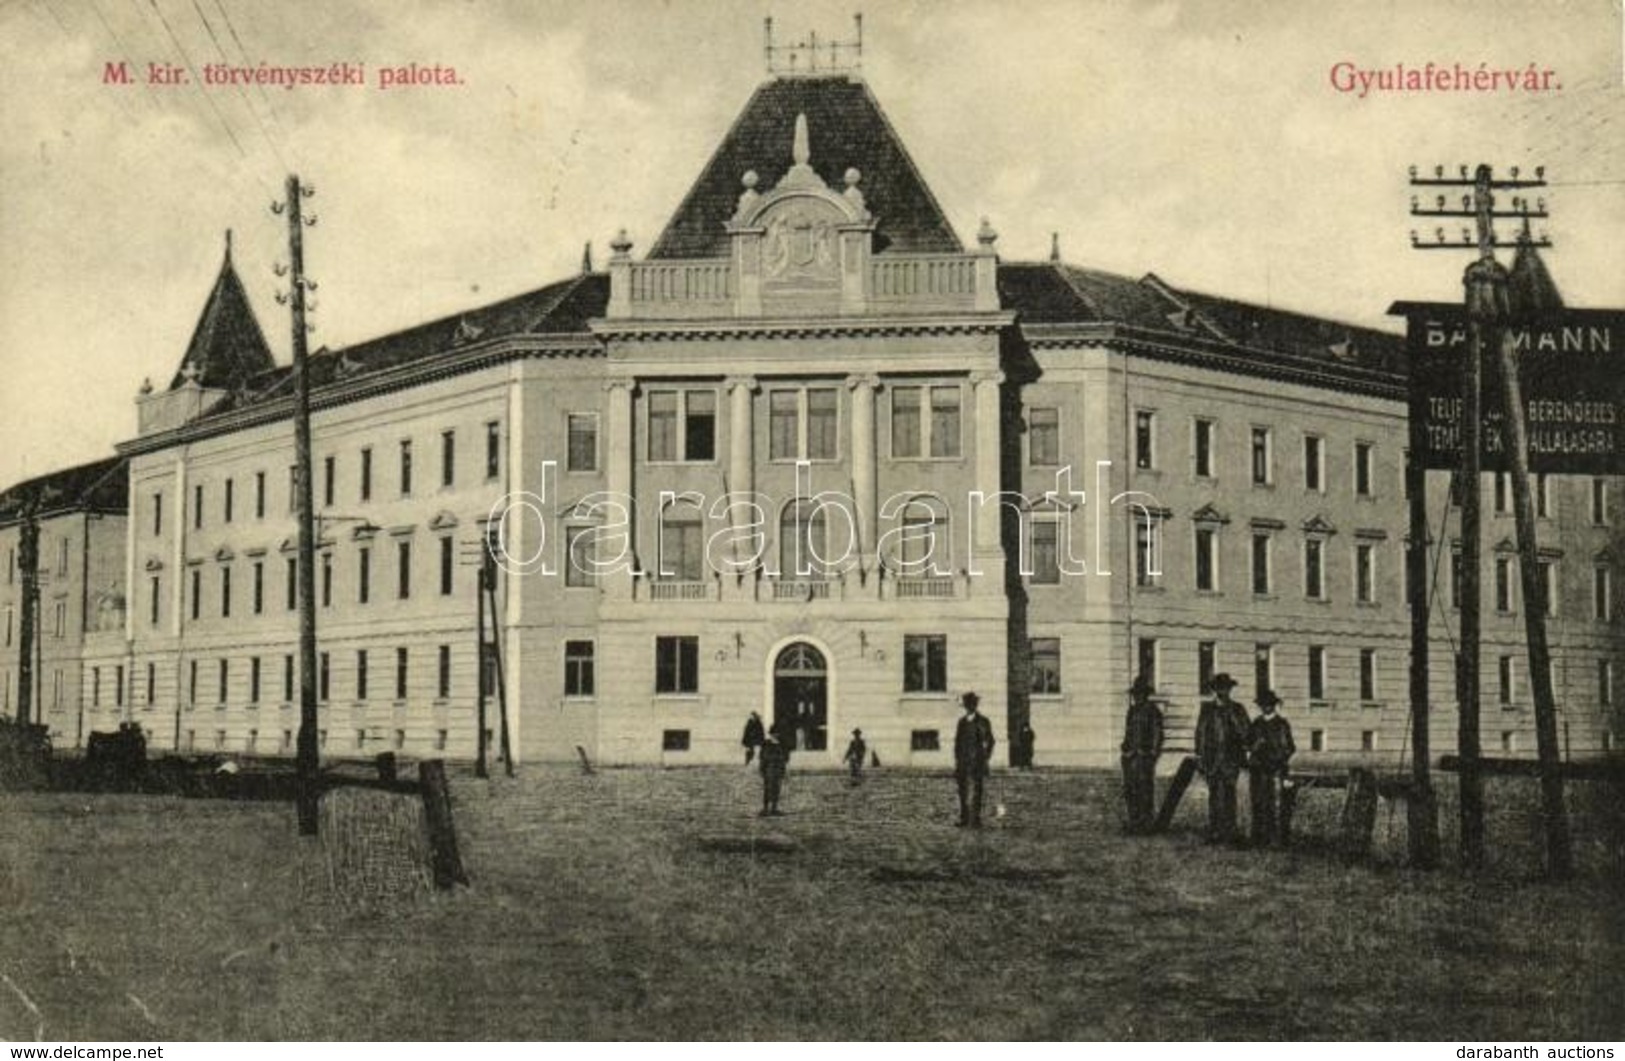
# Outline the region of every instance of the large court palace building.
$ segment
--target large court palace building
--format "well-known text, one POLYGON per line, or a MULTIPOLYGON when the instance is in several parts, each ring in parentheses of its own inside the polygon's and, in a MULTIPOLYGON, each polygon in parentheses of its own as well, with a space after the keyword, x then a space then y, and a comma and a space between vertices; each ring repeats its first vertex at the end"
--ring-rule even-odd
MULTIPOLYGON (((1405 356, 1399 336, 1065 264, 1003 261, 989 224, 962 242, 863 80, 831 74, 775 77, 758 88, 646 252, 623 234, 606 269, 313 358, 319 698, 325 754, 473 755, 477 682, 503 683, 516 758, 674 764, 733 761, 747 713, 796 720, 799 763, 835 762, 855 726, 887 765, 949 763, 957 694, 977 690, 1002 742, 1030 719, 1039 764, 1113 762, 1131 676, 1147 672, 1183 740, 1209 674, 1222 670, 1282 694, 1306 755, 1399 757, 1406 737, 1405 356), (506 556, 496 593, 501 666, 478 662, 474 554, 497 531, 506 556)), ((119 446, 128 502, 93 548, 118 582, 76 637, 78 674, 43 706, 60 743, 133 719, 159 748, 291 755, 298 714, 291 373, 274 362, 227 253, 192 340, 169 384, 138 397, 138 434, 119 446)), ((1554 594, 1552 633, 1565 738, 1576 757, 1608 748, 1619 723, 1615 674, 1625 649, 1614 596, 1625 503, 1618 480, 1556 476, 1541 483, 1542 556, 1554 594)), ((1533 726, 1505 484, 1486 477, 1484 747, 1532 752, 1533 726)), ((1449 523, 1439 538, 1434 680, 1437 751, 1454 746, 1449 523)), ((16 691, 15 581, 0 583, 7 697, 16 691)), ((15 555, 16 513, 0 518, 0 554, 15 555)), ((1431 513, 1448 522, 1444 475, 1433 475, 1431 513)))

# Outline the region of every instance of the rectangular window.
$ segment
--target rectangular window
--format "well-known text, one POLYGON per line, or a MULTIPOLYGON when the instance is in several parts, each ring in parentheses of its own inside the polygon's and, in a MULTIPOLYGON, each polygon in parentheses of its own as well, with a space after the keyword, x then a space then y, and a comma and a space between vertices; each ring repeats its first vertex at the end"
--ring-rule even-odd
POLYGON ((494 479, 499 476, 501 469, 501 435, 500 422, 492 421, 486 423, 486 479, 494 479))
POLYGON ((333 571, 331 554, 324 552, 321 557, 321 607, 326 608, 331 606, 332 600, 333 571))
POLYGON ((696 518, 681 518, 672 516, 669 509, 662 513, 660 536, 659 574, 662 578, 693 582, 703 579, 703 551, 704 547, 703 524, 696 518))
POLYGON ((292 702, 294 698, 294 682, 295 656, 286 653, 283 658, 283 686, 282 701, 287 702, 292 702))
POLYGON ((647 422, 648 444, 648 460, 666 462, 678 460, 678 413, 680 401, 679 391, 651 391, 648 396, 647 422))
POLYGON ((1031 538, 1032 582, 1039 584, 1057 584, 1060 580, 1057 549, 1059 523, 1051 520, 1035 520, 1031 526, 1031 538))
POLYGON ((149 707, 154 704, 156 697, 156 665, 150 661, 146 666, 146 695, 145 702, 149 707))
POLYGON ((152 532, 155 537, 162 534, 163 514, 163 493, 155 492, 152 496, 153 525, 152 532))
POLYGON ((356 699, 365 701, 368 697, 368 650, 362 649, 356 651, 355 691, 356 699))
POLYGON ((1376 650, 1369 648, 1361 648, 1359 656, 1359 697, 1364 702, 1371 702, 1377 700, 1377 677, 1376 650))
POLYGON ((1374 446, 1369 442, 1356 442, 1354 449, 1354 489, 1357 497, 1372 497, 1374 479, 1373 471, 1374 446))
POLYGON ((1264 427, 1254 427, 1251 431, 1251 477, 1254 484, 1265 485, 1272 481, 1271 431, 1264 427))
POLYGON ((922 455, 921 439, 923 427, 921 418, 922 400, 922 388, 915 386, 892 387, 891 399, 892 455, 897 458, 916 458, 922 455))
POLYGON ((67 619, 67 607, 65 602, 56 602, 54 609, 54 637, 61 638, 66 635, 67 619))
POLYGON ((1556 564, 1549 560, 1539 560, 1537 563, 1539 575, 1539 581, 1544 594, 1544 614, 1548 617, 1557 617, 1559 610, 1559 589, 1556 564))
POLYGON ((564 695, 576 697, 590 697, 595 695, 595 643, 590 640, 566 640, 565 645, 565 670, 564 695))
POLYGON ((1137 410, 1135 416, 1135 464, 1138 469, 1152 469, 1156 467, 1155 458, 1155 413, 1148 410, 1137 410))
POLYGON ((439 645, 437 651, 437 697, 443 701, 451 696, 451 645, 439 645))
POLYGON ((228 619, 231 614, 232 598, 231 567, 221 567, 220 575, 221 616, 228 619))
POLYGON ((285 562, 286 598, 286 609, 290 611, 297 609, 298 581, 298 567, 296 558, 290 557, 285 562))
POLYGON ((441 483, 443 487, 450 487, 454 485, 455 479, 455 430, 444 430, 441 435, 441 483))
POLYGON ((261 701, 261 657, 255 656, 250 659, 250 679, 249 702, 256 704, 261 701))
POLYGON ((330 694, 331 664, 330 653, 324 651, 319 654, 318 661, 318 691, 319 701, 323 703, 329 702, 330 694))
POLYGON ((122 707, 125 701, 124 682, 124 666, 122 664, 115 666, 115 679, 114 702, 116 706, 122 707))
POLYGON ((299 470, 297 464, 288 466, 288 497, 287 508, 290 513, 297 512, 299 504, 299 470))
POLYGON ((1252 586, 1254 595, 1267 595, 1271 593, 1271 566, 1270 562, 1271 544, 1271 535, 1255 533, 1252 537, 1251 563, 1252 586))
POLYGON ((1591 482, 1591 520, 1594 525, 1602 526, 1607 525, 1609 516, 1608 509, 1608 481, 1601 478, 1594 478, 1591 482))
POLYGON ((655 692, 661 694, 692 694, 698 692, 698 638, 693 636, 663 636, 656 639, 655 692))
POLYGON ((1361 603, 1372 603, 1375 599, 1375 545, 1368 543, 1358 543, 1355 548, 1355 582, 1356 600, 1361 603))
POLYGON ((252 609, 254 614, 262 614, 264 609, 264 562, 256 559, 252 566, 252 609))
POLYGON ((1198 419, 1194 421, 1193 452, 1195 477, 1209 478, 1214 476, 1214 452, 1215 424, 1212 420, 1198 419))
POLYGON ((363 447, 360 451, 359 484, 359 500, 365 502, 371 500, 372 492, 372 485, 373 451, 371 447, 363 447))
POLYGON ((1544 472, 1534 475, 1534 487, 1536 514, 1538 518, 1549 518, 1551 514, 1551 501, 1550 476, 1544 472))
POLYGON ((1199 695, 1205 696, 1210 693, 1211 680, 1217 671, 1216 642, 1212 641, 1200 641, 1197 646, 1198 668, 1198 680, 1197 687, 1199 695))
POLYGON ((219 659, 218 664, 218 703, 224 704, 228 701, 229 681, 229 665, 227 659, 219 659))
POLYGON ((1612 617, 1611 588, 1611 568, 1599 565, 1593 569, 1593 607, 1594 619, 1601 621, 1609 621, 1612 617))
POLYGON ((265 518, 266 502, 266 477, 264 471, 256 471, 255 476, 255 496, 254 507, 256 520, 265 518))
POLYGON ((401 496, 409 496, 412 491, 412 440, 401 440, 399 444, 399 470, 400 490, 401 496))
POLYGON ((1504 707, 1510 706, 1515 702, 1516 692, 1516 677, 1515 658, 1509 655, 1498 656, 1498 701, 1504 707))
POLYGON ((1028 450, 1029 464, 1037 466, 1054 466, 1060 463, 1059 445, 1060 417, 1059 409, 1051 407, 1031 408, 1028 415, 1028 450))
POLYGON ((153 575, 149 579, 149 616, 150 624, 156 626, 160 623, 161 603, 161 585, 160 576, 153 575))
POLYGON ((1195 567, 1196 589, 1200 591, 1213 591, 1217 589, 1217 567, 1218 563, 1217 532, 1211 527, 1196 527, 1195 532, 1195 567))
POLYGON ((371 562, 371 546, 361 546, 358 551, 358 566, 357 570, 358 586, 358 603, 366 605, 370 600, 371 562))
POLYGON ((101 702, 100 690, 101 686, 101 667, 94 667, 92 670, 92 690, 91 703, 93 707, 99 707, 101 702))
POLYGON ((1268 643, 1256 643, 1254 652, 1255 660, 1255 698, 1274 688, 1273 655, 1273 646, 1268 643))
POLYGON ((232 522, 234 511, 234 479, 228 478, 224 481, 223 496, 223 522, 228 523, 232 522))
POLYGON ((594 528, 585 526, 567 527, 567 563, 565 573, 565 586, 572 588, 582 588, 596 585, 595 554, 594 549, 595 535, 594 528))
POLYGON ((455 561, 454 550, 454 541, 449 535, 439 539, 440 593, 444 596, 453 594, 454 570, 455 561))
POLYGON ((411 566, 412 552, 410 540, 399 540, 397 544, 397 572, 398 576, 397 591, 398 599, 409 599, 411 587, 411 566))
POLYGON ((1312 645, 1308 649, 1308 696, 1311 701, 1323 701, 1327 699, 1327 654, 1324 646, 1312 645))
POLYGON ((323 507, 331 507, 335 502, 336 478, 336 457, 328 454, 324 457, 323 468, 323 507))
POLYGON ((1451 557, 1451 564, 1450 601, 1452 608, 1460 609, 1464 590, 1463 578, 1464 574, 1462 556, 1460 552, 1453 550, 1451 557))
POLYGON ((1499 472, 1494 475, 1493 486, 1493 510, 1495 514, 1507 514, 1510 510, 1511 482, 1511 475, 1507 472, 1499 472))
POLYGON ((1507 557, 1496 557, 1494 564, 1494 586, 1496 611, 1503 613, 1513 612, 1512 560, 1507 557))
POLYGON ((1613 671, 1612 660, 1598 660, 1598 705, 1603 706, 1611 706, 1613 702, 1613 671))
POLYGON ((806 457, 810 460, 834 460, 838 453, 838 392, 832 388, 811 388, 806 393, 807 410, 806 457))
POLYGON ((1307 490, 1319 492, 1323 490, 1324 477, 1323 438, 1315 435, 1305 435, 1304 440, 1304 485, 1307 490))
POLYGON ((1155 638, 1140 638, 1137 642, 1137 673, 1145 678, 1153 690, 1159 689, 1159 641, 1155 638))
POLYGON ((195 568, 190 573, 191 596, 190 611, 191 619, 196 621, 200 618, 201 606, 201 586, 202 576, 201 569, 195 568))
POLYGON ((6 647, 12 646, 13 635, 14 607, 8 606, 5 613, 5 628, 4 643, 6 647))
POLYGON ((1324 599, 1323 561, 1324 541, 1318 538, 1310 538, 1305 541, 1304 555, 1305 595, 1311 599, 1324 599))
POLYGON ((948 458, 961 456, 960 425, 961 388, 956 385, 948 386, 935 386, 930 389, 931 415, 930 420, 930 455, 935 458, 948 458))
POLYGON ((571 472, 595 472, 598 467, 598 418, 596 414, 586 413, 567 414, 567 470, 571 472))
POLYGON ((709 461, 715 459, 716 393, 709 390, 685 391, 684 441, 684 461, 709 461))
POLYGON ((203 525, 204 487, 202 483, 194 485, 193 525, 195 529, 201 529, 203 525))
POLYGON ((1058 695, 1062 692, 1061 641, 1057 638, 1037 638, 1029 640, 1030 677, 1030 692, 1036 695, 1058 695))
POLYGON ((409 661, 409 653, 407 647, 398 647, 395 651, 395 700, 404 700, 408 697, 409 661))
POLYGON ((71 539, 64 537, 58 540, 58 554, 56 568, 56 576, 61 577, 67 576, 69 571, 69 561, 71 549, 71 539))
POLYGON ((903 692, 920 693, 941 693, 947 691, 947 638, 943 635, 905 635, 904 640, 903 681, 903 692))
POLYGON ((934 752, 940 750, 940 731, 933 729, 916 729, 910 731, 910 751, 915 752, 934 752))
POLYGON ((199 678, 199 661, 194 659, 189 661, 188 676, 188 702, 193 704, 197 703, 199 678))
POLYGON ((1375 730, 1362 730, 1360 734, 1360 747, 1362 752, 1373 752, 1377 750, 1378 746, 1378 736, 1375 730))
POLYGON ((1156 576, 1160 568, 1157 562, 1156 547, 1156 537, 1151 522, 1144 519, 1135 519, 1135 578, 1137 586, 1146 587, 1155 585, 1156 576))

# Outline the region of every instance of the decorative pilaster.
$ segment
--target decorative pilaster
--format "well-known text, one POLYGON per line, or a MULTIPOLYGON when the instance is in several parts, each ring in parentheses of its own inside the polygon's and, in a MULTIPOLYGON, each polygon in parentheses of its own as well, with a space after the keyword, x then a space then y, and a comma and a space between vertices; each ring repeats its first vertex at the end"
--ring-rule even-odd
MULTIPOLYGON (((730 494, 739 498, 754 493, 754 468, 753 453, 754 431, 753 406, 757 382, 752 376, 729 377, 725 384, 730 398, 729 455, 726 489, 730 494)), ((729 514, 732 530, 737 540, 741 540, 749 522, 747 510, 730 505, 729 514)), ((747 595, 754 592, 753 587, 741 584, 740 578, 723 579, 723 594, 740 589, 747 595)))
POLYGON ((611 243, 612 255, 609 263, 610 295, 605 316, 610 319, 624 319, 631 316, 631 251, 633 244, 623 227, 611 243))
POLYGON ((608 594, 613 599, 631 599, 633 571, 637 540, 636 513, 632 498, 635 439, 633 416, 633 397, 634 381, 630 379, 611 379, 604 384, 607 395, 607 421, 604 442, 606 461, 606 488, 611 497, 626 508, 626 552, 620 565, 602 581, 608 594))
POLYGON ((975 431, 975 488, 987 499, 977 510, 972 542, 973 569, 980 572, 978 583, 972 587, 973 595, 1002 595, 1004 559, 1000 534, 1001 506, 994 500, 1001 487, 1000 465, 1001 459, 1000 388, 1005 377, 999 371, 978 371, 971 374, 975 431))
POLYGON ((878 521, 875 422, 875 396, 881 382, 873 374, 849 378, 848 385, 851 392, 851 469, 857 511, 861 570, 871 575, 877 570, 877 525, 878 521))
POLYGON ((978 247, 976 253, 976 281, 974 307, 976 311, 995 311, 1001 308, 997 288, 997 257, 996 242, 999 235, 984 216, 977 237, 978 247))

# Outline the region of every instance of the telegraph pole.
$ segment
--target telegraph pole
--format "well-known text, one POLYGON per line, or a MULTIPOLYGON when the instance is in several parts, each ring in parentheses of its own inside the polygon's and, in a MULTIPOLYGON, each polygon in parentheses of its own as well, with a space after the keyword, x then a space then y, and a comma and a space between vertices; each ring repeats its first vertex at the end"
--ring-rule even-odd
POLYGON ((301 201, 314 195, 314 188, 301 185, 296 175, 289 175, 286 185, 286 202, 272 204, 272 212, 288 214, 291 280, 288 295, 278 295, 278 301, 291 303, 295 402, 296 498, 298 525, 297 582, 299 611, 300 723, 297 738, 297 809, 300 834, 315 835, 318 831, 319 780, 315 584, 315 531, 310 426, 310 387, 307 345, 306 289, 315 290, 315 285, 306 283, 303 268, 303 228, 316 223, 316 217, 303 217, 301 201))
POLYGON ((1504 422, 1501 446, 1511 465, 1530 664, 1543 783, 1543 807, 1548 845, 1548 869, 1553 876, 1567 876, 1572 866, 1557 747, 1555 709, 1545 631, 1546 592, 1538 567, 1533 509, 1528 480, 1527 434, 1509 319, 1508 272, 1494 257, 1496 248, 1517 246, 1498 240, 1494 219, 1546 217, 1543 201, 1534 212, 1523 199, 1514 199, 1512 211, 1496 211, 1494 191, 1545 186, 1543 167, 1537 167, 1535 180, 1521 179, 1515 166, 1508 180, 1495 180, 1491 166, 1480 164, 1470 178, 1464 165, 1456 178, 1447 178, 1439 166, 1433 178, 1419 178, 1412 168, 1412 186, 1472 188, 1456 209, 1440 194, 1430 209, 1412 199, 1412 216, 1473 218, 1475 231, 1464 230, 1460 244, 1448 239, 1440 227, 1432 244, 1412 235, 1413 246, 1422 249, 1475 248, 1479 257, 1464 272, 1465 305, 1469 328, 1468 362, 1463 376, 1460 483, 1462 490, 1462 645, 1458 668, 1461 852, 1465 868, 1482 867, 1484 855, 1483 803, 1479 714, 1481 609, 1479 577, 1483 361, 1494 339, 1504 422))
POLYGON ((21 568, 22 586, 22 606, 19 631, 20 645, 17 720, 20 725, 28 725, 33 719, 31 712, 34 693, 35 663, 35 643, 38 638, 36 615, 39 592, 39 526, 38 519, 41 502, 40 492, 36 488, 24 501, 19 536, 18 562, 21 568))

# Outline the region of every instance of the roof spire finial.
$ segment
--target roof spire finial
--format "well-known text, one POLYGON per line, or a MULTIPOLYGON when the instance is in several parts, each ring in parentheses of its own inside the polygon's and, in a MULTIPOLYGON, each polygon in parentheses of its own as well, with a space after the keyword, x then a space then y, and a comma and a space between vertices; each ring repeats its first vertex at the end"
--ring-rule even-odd
POLYGON ((1057 263, 1061 261, 1061 256, 1058 232, 1052 232, 1052 240, 1050 252, 1050 261, 1057 263))
POLYGON ((590 240, 585 243, 582 257, 581 270, 582 274, 590 274, 593 270, 592 245, 590 240))
POLYGON ((232 229, 228 227, 225 231, 225 259, 227 263, 230 263, 232 257, 233 239, 233 234, 232 229))
POLYGON ((810 157, 808 125, 805 113, 798 113, 795 124, 793 148, 793 160, 796 165, 801 166, 808 164, 810 157))

